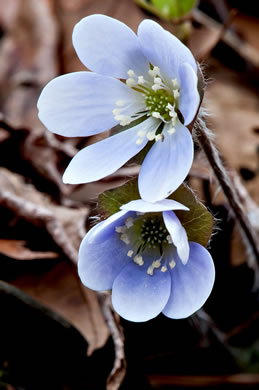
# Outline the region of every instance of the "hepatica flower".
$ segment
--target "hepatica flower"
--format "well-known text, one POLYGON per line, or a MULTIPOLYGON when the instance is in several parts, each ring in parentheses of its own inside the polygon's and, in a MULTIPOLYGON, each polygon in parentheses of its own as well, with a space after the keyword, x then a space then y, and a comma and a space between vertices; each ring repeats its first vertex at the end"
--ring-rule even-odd
POLYGON ((188 241, 186 232, 173 210, 188 210, 185 206, 173 200, 167 199, 153 203, 143 201, 139 199, 122 206, 120 211, 98 224, 89 231, 82 242, 79 253, 79 274, 82 281, 86 286, 94 290, 107 290, 112 289, 112 302, 115 310, 123 317, 129 320, 139 322, 148 320, 156 316, 161 312, 172 319, 184 318, 190 315, 202 306, 210 294, 214 281, 215 272, 213 262, 209 253, 204 247, 197 243, 188 241))
POLYGON ((102 15, 92 15, 84 18, 76 25, 73 34, 73 45, 82 63, 93 72, 84 71, 63 75, 51 81, 44 89, 39 99, 39 117, 49 130, 64 136, 88 136, 100 133, 118 125, 122 126, 119 133, 85 148, 74 157, 66 170, 63 178, 65 182, 75 184, 98 180, 114 172, 146 146, 149 141, 153 143, 142 164, 139 176, 139 188, 141 197, 147 201, 154 202, 165 198, 179 186, 188 174, 193 158, 193 143, 191 135, 186 126, 194 119, 200 100, 197 88, 197 66, 191 52, 173 35, 151 20, 144 20, 139 26, 137 35, 123 23, 110 17, 102 15))

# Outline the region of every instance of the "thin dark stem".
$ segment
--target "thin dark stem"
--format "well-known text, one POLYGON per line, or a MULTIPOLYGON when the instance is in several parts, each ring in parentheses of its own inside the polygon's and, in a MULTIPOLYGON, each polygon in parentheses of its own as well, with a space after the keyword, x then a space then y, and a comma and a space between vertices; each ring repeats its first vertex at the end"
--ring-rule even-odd
POLYGON ((195 129, 198 141, 206 156, 212 168, 217 179, 221 186, 224 193, 243 232, 246 240, 249 244, 253 254, 257 262, 257 268, 259 264, 259 254, 258 241, 253 228, 250 223, 245 213, 241 204, 234 184, 231 180, 223 164, 219 153, 216 147, 213 142, 210 132, 207 127, 203 119, 199 118, 196 123, 195 129))

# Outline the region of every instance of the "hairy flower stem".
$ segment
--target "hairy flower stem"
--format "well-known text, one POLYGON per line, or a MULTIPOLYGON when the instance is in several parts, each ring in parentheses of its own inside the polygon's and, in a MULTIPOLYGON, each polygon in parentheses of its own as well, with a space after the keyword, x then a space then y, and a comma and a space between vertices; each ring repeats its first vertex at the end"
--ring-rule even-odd
POLYGON ((240 226, 245 237, 251 248, 253 255, 257 262, 257 269, 259 264, 259 248, 257 243, 258 241, 255 234, 253 229, 248 219, 238 198, 238 194, 234 184, 231 180, 224 166, 220 155, 216 147, 213 142, 210 131, 207 127, 205 121, 199 117, 195 125, 195 130, 197 137, 197 139, 207 158, 213 170, 215 175, 218 180, 227 199, 240 226))

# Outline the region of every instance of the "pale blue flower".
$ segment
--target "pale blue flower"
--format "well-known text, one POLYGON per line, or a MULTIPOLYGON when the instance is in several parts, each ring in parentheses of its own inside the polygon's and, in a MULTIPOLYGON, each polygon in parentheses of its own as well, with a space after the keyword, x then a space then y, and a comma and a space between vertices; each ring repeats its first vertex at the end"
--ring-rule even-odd
POLYGON ((185 206, 173 200, 167 199, 154 203, 146 202, 140 199, 122 206, 120 211, 94 226, 86 235, 80 246, 78 268, 80 277, 84 285, 94 290, 100 291, 112 289, 112 302, 115 310, 126 319, 137 322, 146 321, 157 316, 161 312, 168 317, 176 319, 188 317, 202 306, 210 294, 214 282, 215 272, 212 259, 208 251, 198 243, 188 241, 186 232, 173 210, 188 210, 185 206))
POLYGON ((139 176, 139 188, 141 197, 148 201, 154 202, 165 198, 179 186, 189 172, 193 159, 193 142, 190 132, 186 127, 194 119, 200 100, 197 88, 197 66, 191 52, 174 36, 152 20, 144 20, 139 26, 137 35, 123 23, 110 17, 102 15, 92 15, 84 18, 76 25, 73 34, 73 44, 82 63, 93 72, 84 71, 64 75, 52 80, 44 89, 38 101, 39 117, 50 131, 65 136, 88 136, 105 131, 119 124, 123 127, 131 124, 132 128, 84 148, 74 157, 66 170, 63 178, 64 182, 74 184, 96 181, 114 172, 146 146, 149 141, 155 142, 143 161, 139 176), (137 119, 143 120, 139 125, 133 125, 137 119))

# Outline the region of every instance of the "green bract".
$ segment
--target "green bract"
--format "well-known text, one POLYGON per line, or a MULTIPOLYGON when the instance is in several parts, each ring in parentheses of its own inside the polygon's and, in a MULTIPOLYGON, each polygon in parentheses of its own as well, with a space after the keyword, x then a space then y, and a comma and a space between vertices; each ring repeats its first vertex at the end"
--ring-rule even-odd
POLYGON ((164 17, 168 19, 175 18, 180 18, 184 16, 189 13, 194 6, 195 6, 196 0, 151 0, 152 4, 162 13, 164 17))
MULTIPOLYGON (((177 210, 175 213, 181 222, 186 231, 189 241, 193 241, 205 246, 207 245, 212 233, 213 227, 213 216, 207 209, 198 199, 192 190, 186 185, 182 184, 175 192, 171 194, 169 198, 177 201, 183 204, 191 210, 189 211, 183 211, 177 210)), ((121 206, 135 199, 140 199, 137 182, 135 178, 124 185, 124 186, 104 192, 99 196, 98 205, 100 213, 104 216, 107 217, 119 211, 121 206)))

